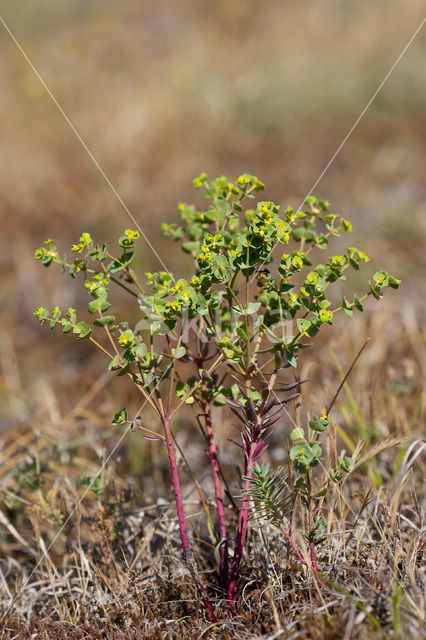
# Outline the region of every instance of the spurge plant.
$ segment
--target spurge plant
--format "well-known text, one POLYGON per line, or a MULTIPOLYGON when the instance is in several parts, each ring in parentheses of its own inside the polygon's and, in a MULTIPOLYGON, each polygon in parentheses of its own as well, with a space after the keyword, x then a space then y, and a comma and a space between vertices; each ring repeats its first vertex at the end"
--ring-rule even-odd
POLYGON ((204 173, 193 181, 196 188, 203 189, 206 206, 201 209, 184 203, 179 205, 181 223, 162 224, 162 231, 192 259, 192 273, 186 279, 165 271, 146 273, 143 283, 133 267, 135 243, 140 233, 128 228, 118 240, 119 255, 84 232, 71 249, 72 257, 62 256, 50 238, 34 255, 46 266, 56 263, 74 279, 81 279, 90 299, 84 320, 73 307, 65 311, 41 307, 34 313, 41 323, 75 335, 78 340, 88 340, 109 359, 109 370, 132 380, 145 405, 157 414, 163 430, 156 432, 142 425, 143 418, 129 419, 126 409, 119 410, 112 423, 116 425, 129 423, 149 438, 162 440, 167 450, 184 558, 210 618, 215 621, 214 606, 197 569, 186 521, 172 423, 181 410, 190 405, 205 440, 211 468, 218 523, 213 530, 220 553, 219 579, 222 593, 232 611, 248 531, 250 507, 255 515, 277 526, 300 563, 318 574, 316 547, 323 534, 321 515, 329 482, 339 483, 354 462, 346 456, 322 480, 313 475, 314 467, 321 465, 322 451, 320 436, 328 426, 328 414, 314 416, 307 427, 298 426, 291 431, 291 484, 281 468, 272 471, 262 460, 272 433, 271 426, 280 419, 287 403, 299 395, 302 381, 289 374, 296 371, 298 355, 324 326, 332 325, 336 314, 361 312, 366 297, 380 298, 385 287, 397 288, 400 281, 383 271, 376 272, 363 295, 345 294, 340 303, 332 302, 329 289, 337 290, 348 269, 358 270, 369 258, 352 245, 341 255, 328 255, 329 242, 351 231, 350 221, 329 212, 329 203, 309 196, 301 210, 283 209, 270 201, 256 201, 256 196, 265 186, 255 177, 244 173, 233 183, 222 177, 209 181, 204 173), (231 496, 220 466, 218 427, 212 417, 212 405, 227 406, 238 421, 241 439, 220 446, 239 446, 243 452, 240 496, 231 496), (123 289, 134 303, 137 317, 143 316, 141 321, 132 325, 130 319, 113 316, 113 287, 123 289), (296 503, 306 511, 304 536, 310 551, 309 558, 298 545, 290 524, 296 503), (236 528, 232 509, 225 504, 226 499, 238 506, 236 528), (327 256, 322 263, 312 261, 317 250, 327 256), (276 262, 277 247, 283 247, 276 262))

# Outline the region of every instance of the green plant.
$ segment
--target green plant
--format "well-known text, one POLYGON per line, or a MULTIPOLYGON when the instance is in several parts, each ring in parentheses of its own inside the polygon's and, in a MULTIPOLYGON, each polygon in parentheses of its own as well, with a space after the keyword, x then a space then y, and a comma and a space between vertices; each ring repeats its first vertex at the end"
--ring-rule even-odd
MULTIPOLYGON (((209 182, 205 173, 194 180, 195 188, 204 188, 204 198, 210 203, 201 210, 188 204, 179 204, 181 223, 164 224, 161 229, 192 257, 194 270, 188 279, 176 278, 168 271, 147 272, 143 285, 132 266, 138 232, 128 229, 118 241, 120 253, 117 257, 103 244, 96 244, 87 232, 71 248, 74 258, 61 257, 51 238, 34 255, 46 266, 55 263, 74 278, 81 277, 90 297, 87 319, 78 318, 76 309, 70 308, 63 314, 57 306, 51 312, 41 306, 34 314, 42 322, 89 340, 109 358, 109 370, 130 377, 144 400, 158 416, 163 428, 162 433, 145 428, 139 419, 130 420, 124 408, 115 415, 113 425, 130 423, 147 437, 162 440, 167 447, 184 558, 212 620, 216 619, 213 607, 197 571, 187 529, 171 424, 174 417, 186 405, 192 406, 205 439, 212 472, 218 517, 217 542, 220 546, 220 578, 222 590, 230 605, 234 601, 239 570, 247 533, 250 499, 254 499, 272 514, 301 562, 306 563, 282 522, 281 506, 272 508, 284 485, 281 476, 258 463, 266 450, 272 425, 280 418, 283 405, 299 395, 299 386, 306 381, 283 382, 281 372, 296 367, 299 353, 324 326, 331 325, 336 314, 342 311, 350 316, 363 309, 363 301, 369 296, 379 299, 385 286, 397 288, 400 281, 383 271, 376 272, 366 294, 333 303, 329 292, 330 286, 344 279, 347 269, 358 269, 369 257, 353 246, 343 254, 330 256, 324 263, 312 263, 313 250, 326 250, 331 239, 351 231, 350 221, 329 212, 329 203, 309 196, 304 210, 285 209, 282 215, 274 202, 261 201, 244 208, 265 186, 255 177, 244 173, 233 183, 222 176, 209 182), (213 404, 229 406, 241 423, 241 442, 236 442, 244 454, 243 486, 232 563, 229 557, 229 526, 224 501, 223 479, 211 410, 213 404), (144 316, 132 329, 128 318, 122 321, 111 313, 113 285, 126 290, 144 316), (274 266, 272 254, 277 244, 287 248, 274 266), (262 481, 270 494, 261 500, 262 481), (291 396, 279 395, 294 390, 291 396)), ((319 437, 327 424, 326 416, 314 417, 307 440, 303 428, 293 430, 290 456, 298 476, 293 488, 309 511, 307 538, 311 546, 311 566, 316 572, 315 547, 320 521, 318 511, 328 482, 314 491, 310 471, 320 461, 322 453, 319 437)), ((341 472, 349 472, 352 460, 344 457, 330 479, 339 482, 341 472)))
POLYGON ((321 417, 316 415, 309 422, 309 439, 305 439, 305 430, 301 427, 294 428, 291 433, 292 445, 289 456, 293 464, 293 469, 297 476, 290 488, 288 484, 287 475, 284 476, 282 466, 271 472, 269 464, 254 464, 251 476, 244 478, 247 482, 246 499, 254 501, 254 511, 257 517, 261 517, 279 527, 284 536, 303 565, 308 565, 292 536, 291 528, 285 525, 286 518, 291 519, 290 514, 291 508, 298 497, 307 513, 307 530, 304 534, 309 545, 311 569, 317 574, 319 573, 316 557, 316 545, 325 533, 321 512, 324 499, 331 483, 341 483, 344 474, 349 474, 354 463, 351 457, 346 456, 337 458, 337 468, 325 469, 321 462, 323 454, 319 434, 324 432, 329 423, 325 415, 321 417), (314 483, 312 475, 313 469, 320 464, 324 475, 321 480, 314 483))

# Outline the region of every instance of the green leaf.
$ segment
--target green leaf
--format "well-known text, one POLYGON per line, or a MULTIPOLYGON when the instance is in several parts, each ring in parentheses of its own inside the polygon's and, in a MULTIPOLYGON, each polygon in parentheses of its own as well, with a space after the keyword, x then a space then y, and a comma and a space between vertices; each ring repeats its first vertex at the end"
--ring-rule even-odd
POLYGON ((304 440, 304 432, 303 428, 299 427, 297 427, 293 429, 290 435, 291 439, 294 441, 301 439, 304 440))
POLYGON ((126 359, 123 360, 124 363, 119 372, 117 375, 120 377, 124 376, 125 375, 129 372, 130 368, 130 361, 126 359))
POLYGON ((185 242, 181 245, 184 252, 186 253, 199 252, 200 250, 200 242, 194 241, 187 241, 189 242, 185 242))
POLYGON ((99 326, 103 326, 110 325, 114 323, 116 319, 115 316, 109 315, 108 316, 104 316, 100 318, 95 319, 93 322, 94 325, 99 326))
POLYGON ((222 219, 228 214, 229 214, 231 208, 229 202, 223 199, 216 199, 218 200, 214 200, 213 205, 216 207, 219 212, 221 219, 222 219))
POLYGON ((67 320, 63 319, 62 322, 63 329, 63 333, 69 333, 73 328, 73 324, 67 320))
POLYGON ((324 431, 326 427, 329 423, 327 419, 325 418, 320 418, 319 416, 315 415, 311 421, 309 423, 310 428, 314 431, 320 433, 324 431))
POLYGON ((340 470, 346 473, 349 473, 351 468, 354 464, 353 459, 347 456, 343 457, 345 458, 339 457, 338 458, 339 470, 340 470))
POLYGON ((241 325, 237 327, 236 332, 239 338, 244 342, 248 342, 249 339, 245 327, 241 325))
POLYGON ((341 477, 340 473, 336 470, 335 469, 331 469, 330 472, 330 477, 332 481, 336 484, 340 482, 342 478, 341 477))
POLYGON ((297 327, 300 333, 304 333, 311 325, 311 322, 308 320, 302 318, 298 318, 300 319, 297 319, 297 327))
POLYGON ((391 288, 398 289, 399 286, 401 282, 401 280, 389 275, 388 281, 391 288))
POLYGON ((357 310, 361 312, 363 312, 363 306, 359 298, 358 298, 355 294, 353 303, 357 310))
POLYGON ((302 442, 290 448, 290 459, 294 461, 300 461, 304 465, 308 466, 313 462, 314 458, 314 453, 308 443, 302 442))
POLYGON ((318 490, 315 496, 316 499, 323 497, 327 494, 327 487, 322 487, 322 488, 318 490))
POLYGON ((298 242, 299 241, 304 237, 305 233, 305 229, 302 227, 298 228, 295 228, 293 231, 293 235, 294 239, 298 242))
POLYGON ((82 321, 75 325, 73 329, 73 333, 77 334, 78 338, 76 339, 81 340, 82 340, 86 338, 91 334, 92 330, 92 329, 86 322, 82 321))
POLYGON ((354 316, 353 315, 353 313, 352 304, 345 298, 347 297, 343 297, 342 307, 346 314, 350 317, 354 316))
POLYGON ((295 355, 293 351, 289 350, 287 352, 286 350, 286 355, 288 363, 288 365, 292 366, 292 367, 296 368, 297 364, 296 356, 295 355))
POLYGON ((106 298, 108 295, 108 291, 105 287, 101 286, 102 287, 98 287, 93 291, 93 295, 97 298, 106 298))
POLYGON ((309 441, 310 448, 313 454, 316 461, 317 462, 322 454, 322 449, 321 444, 317 441, 311 441, 310 443, 309 441))
POLYGON ((376 300, 380 300, 381 296, 379 292, 369 283, 369 289, 370 293, 376 300))
POLYGON ((128 417, 126 408, 123 408, 123 409, 116 413, 112 422, 113 427, 114 426, 118 426, 123 424, 128 421, 128 417))
POLYGON ((302 477, 298 477, 294 483, 294 487, 298 490, 305 491, 307 490, 305 479, 302 477))
POLYGON ((145 343, 139 343, 134 347, 133 352, 136 357, 141 358, 146 355, 147 351, 147 348, 145 343))
POLYGON ((110 304, 108 301, 109 300, 102 299, 101 301, 101 305, 99 308, 99 310, 103 313, 109 309, 111 305, 110 304))
POLYGON ((111 305, 106 299, 102 298, 98 298, 88 303, 88 309, 89 313, 94 313, 98 311, 104 312, 105 311, 109 309, 111 305))
POLYGON ((181 381, 178 381, 176 385, 175 392, 176 396, 181 398, 183 397, 189 392, 190 388, 188 384, 181 381))
POLYGON ((121 366, 120 361, 121 363, 121 359, 119 355, 116 355, 111 361, 108 368, 110 371, 114 371, 120 368, 121 366))
POLYGON ((249 316, 250 315, 258 311, 261 306, 261 303, 259 302, 249 302, 246 308, 246 312, 249 316))
MULTIPOLYGON (((123 268, 127 267, 131 262, 133 260, 134 254, 133 252, 127 252, 129 253, 124 253, 121 257, 109 266, 108 271, 111 273, 116 273, 120 272, 123 268)), ((127 247, 134 246, 126 237, 124 244, 120 246, 127 247)))
POLYGON ((258 331, 263 323, 264 319, 264 315, 259 315, 256 319, 254 323, 254 327, 255 331, 258 331))
POLYGON ((306 330, 306 334, 310 337, 314 337, 317 334, 319 330, 319 326, 318 326, 312 322, 311 321, 311 326, 306 330))

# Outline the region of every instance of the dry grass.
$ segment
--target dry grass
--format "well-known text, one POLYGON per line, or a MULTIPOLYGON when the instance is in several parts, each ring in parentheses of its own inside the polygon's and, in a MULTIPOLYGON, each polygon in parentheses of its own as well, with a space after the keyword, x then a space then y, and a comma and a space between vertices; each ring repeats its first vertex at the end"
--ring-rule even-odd
MULTIPOLYGON (((102 494, 97 499, 91 491, 79 504, 84 491, 80 478, 96 473, 117 440, 117 433, 104 429, 105 416, 99 405, 108 412, 106 378, 97 381, 65 420, 67 437, 55 432, 50 419, 35 433, 31 425, 3 441, 1 462, 3 503, 1 510, 1 583, 4 638, 232 638, 375 638, 422 637, 425 577, 422 561, 423 529, 423 446, 418 432, 425 413, 420 384, 424 363, 419 356, 424 334, 412 315, 393 333, 391 341, 382 338, 389 319, 386 308, 365 321, 373 335, 371 344, 339 397, 333 413, 333 429, 328 441, 327 468, 344 445, 339 430, 356 444, 364 424, 370 437, 359 449, 358 464, 343 486, 335 487, 327 499, 325 514, 326 534, 319 548, 319 563, 325 586, 294 561, 282 537, 271 527, 252 525, 240 586, 237 614, 229 620, 219 599, 215 601, 220 623, 213 625, 204 620, 202 609, 179 553, 179 538, 174 506, 169 501, 167 461, 155 443, 122 442, 104 468, 102 494)), ((214 599, 219 591, 217 559, 187 472, 187 507, 198 561, 214 599)), ((304 409, 326 403, 338 382, 338 372, 332 370, 331 345, 324 342, 315 359, 305 358, 305 367, 313 378, 310 389, 305 389, 304 409)), ((334 353, 349 355, 367 327, 358 319, 356 341, 343 337, 332 345, 334 353)), ((209 478, 189 449, 188 457, 209 504, 211 493, 209 478)), ((288 435, 289 424, 284 423, 271 448, 272 459, 282 456, 282 430, 288 435)), ((227 473, 236 495, 238 484, 235 470, 228 467, 227 473)), ((187 427, 178 434, 181 445, 194 436, 187 427)))

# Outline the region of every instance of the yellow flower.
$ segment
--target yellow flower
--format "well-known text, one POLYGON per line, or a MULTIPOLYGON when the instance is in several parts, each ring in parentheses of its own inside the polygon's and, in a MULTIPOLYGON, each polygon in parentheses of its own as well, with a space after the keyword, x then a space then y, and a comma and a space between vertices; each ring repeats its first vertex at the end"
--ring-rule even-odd
POLYGON ((237 183, 243 185, 247 184, 250 182, 251 178, 248 174, 243 174, 239 176, 237 180, 237 183))
POLYGON ((128 239, 132 241, 138 238, 139 238, 139 232, 135 230, 127 229, 124 232, 128 239))
POLYGON ((188 290, 184 290, 181 292, 181 296, 184 302, 186 303, 190 302, 190 293, 188 290))
POLYGON ((319 313, 319 318, 322 323, 325 323, 330 322, 333 316, 333 312, 326 309, 321 309, 321 310, 319 313))
POLYGON ((179 302, 175 301, 170 301, 172 302, 167 302, 166 305, 167 307, 175 310, 180 308, 180 306, 179 302))

